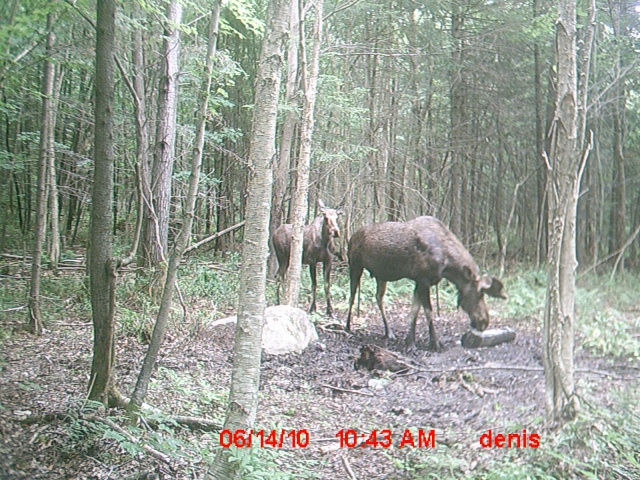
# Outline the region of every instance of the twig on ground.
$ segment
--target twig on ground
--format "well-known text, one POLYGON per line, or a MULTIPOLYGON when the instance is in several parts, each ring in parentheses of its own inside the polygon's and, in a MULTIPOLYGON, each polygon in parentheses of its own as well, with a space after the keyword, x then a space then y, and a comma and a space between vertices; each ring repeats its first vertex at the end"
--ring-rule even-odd
POLYGON ((97 423, 98 422, 102 422, 126 437, 130 442, 140 446, 143 450, 159 460, 160 460, 167 464, 171 465, 171 458, 148 445, 139 442, 141 441, 135 437, 110 419, 93 415, 85 417, 85 421, 97 423))
POLYGON ((358 480, 354 473, 347 458, 346 459, 346 455, 342 455, 341 457, 342 463, 350 479, 354 480, 358 480))
POLYGON ((334 390, 348 393, 352 393, 366 396, 370 396, 373 397, 374 395, 373 393, 365 391, 361 391, 343 388, 326 384, 321 384, 321 386, 334 390))

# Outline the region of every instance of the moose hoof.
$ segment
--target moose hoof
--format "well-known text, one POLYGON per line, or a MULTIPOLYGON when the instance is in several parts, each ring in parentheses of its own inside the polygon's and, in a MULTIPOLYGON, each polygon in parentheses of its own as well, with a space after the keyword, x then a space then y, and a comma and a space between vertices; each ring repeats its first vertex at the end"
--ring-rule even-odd
POLYGON ((433 352, 439 353, 444 351, 444 345, 440 342, 438 342, 430 341, 429 346, 429 350, 433 352))

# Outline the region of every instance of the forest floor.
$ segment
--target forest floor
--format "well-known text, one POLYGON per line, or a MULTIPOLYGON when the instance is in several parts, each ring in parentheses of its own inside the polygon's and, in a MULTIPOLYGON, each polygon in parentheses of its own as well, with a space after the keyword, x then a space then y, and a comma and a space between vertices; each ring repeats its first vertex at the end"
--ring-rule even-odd
MULTIPOLYGON (((263 356, 257 429, 265 430, 263 436, 253 434, 253 449, 239 449, 237 459, 243 463, 244 478, 397 479, 420 478, 579 478, 583 467, 600 478, 627 478, 640 461, 637 449, 622 466, 615 450, 609 451, 607 444, 625 450, 612 440, 620 415, 637 415, 631 406, 637 405, 639 368, 637 360, 598 357, 579 347, 576 351, 576 377, 584 410, 583 420, 563 429, 550 429, 544 426, 544 379, 539 318, 493 318, 491 327, 508 326, 516 331, 515 342, 474 350, 461 348, 460 337, 468 328, 468 318, 460 311, 444 311, 434 323, 444 350, 436 354, 419 348, 406 350, 403 342, 410 305, 398 301, 388 304, 388 316, 400 341, 386 343, 378 311, 370 301, 355 322, 353 335, 332 328, 337 321, 315 315, 320 339, 299 355, 263 356), (416 368, 397 373, 356 369, 353 364, 362 346, 374 344, 397 353, 416 368), (481 448, 480 439, 485 434, 517 434, 522 446, 509 448, 481 448), (262 437, 268 444, 270 431, 285 432, 282 448, 259 444, 262 437), (337 435, 346 430, 355 430, 343 437, 347 444, 341 447, 337 435), (419 446, 420 432, 435 443, 419 446), (540 448, 531 448, 534 435, 539 435, 540 448), (391 430, 391 446, 387 449, 387 433, 382 430, 391 430), (292 445, 294 435, 299 442, 308 446, 292 445)), ((232 364, 234 325, 175 329, 166 338, 147 401, 162 412, 154 415, 160 427, 120 430, 95 420, 106 415, 85 401, 91 359, 92 329, 85 318, 60 318, 50 322, 44 335, 38 338, 19 331, 16 324, 4 323, 1 328, 14 331, 0 342, 0 479, 103 479, 202 478, 220 442, 220 432, 194 431, 171 423, 167 415, 182 414, 223 421, 232 364), (153 446, 156 455, 139 447, 143 444, 153 446)), ((116 356, 118 389, 131 393, 146 348, 137 338, 119 331, 116 356)), ((122 412, 109 411, 117 427, 124 428, 122 412)), ((429 338, 423 315, 418 330, 418 338, 429 338)))

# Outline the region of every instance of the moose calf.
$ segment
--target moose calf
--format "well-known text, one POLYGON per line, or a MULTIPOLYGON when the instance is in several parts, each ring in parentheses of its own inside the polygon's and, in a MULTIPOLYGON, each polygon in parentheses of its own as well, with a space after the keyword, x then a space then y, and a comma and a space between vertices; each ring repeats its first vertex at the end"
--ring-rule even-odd
POLYGON ((508 298, 499 279, 485 275, 480 275, 478 266, 459 240, 442 222, 431 216, 423 216, 407 222, 386 222, 367 225, 356 231, 349 241, 348 252, 350 272, 350 297, 346 331, 350 330, 351 314, 355 296, 364 268, 368 270, 377 282, 376 298, 385 327, 385 336, 389 339, 395 339, 384 312, 383 299, 387 282, 406 278, 416 281, 411 312, 411 322, 406 341, 409 346, 414 344, 417 319, 421 304, 429 323, 430 350, 438 350, 439 346, 433 324, 430 297, 430 287, 436 285, 445 277, 458 288, 458 305, 468 314, 472 328, 482 331, 489 325, 489 314, 484 299, 484 294, 504 299, 508 298))
MULTIPOLYGON (((316 263, 323 262, 324 284, 326 299, 326 312, 328 316, 333 316, 333 309, 331 304, 330 287, 330 276, 333 257, 333 238, 341 236, 336 217, 342 213, 340 205, 335 209, 327 208, 322 201, 318 200, 321 214, 309 225, 304 227, 303 246, 303 256, 302 263, 309 266, 312 288, 312 301, 309 309, 310 313, 316 311, 316 290, 317 286, 316 273, 316 263)), ((280 285, 284 279, 289 266, 289 261, 292 237, 292 224, 284 224, 276 229, 272 236, 272 242, 279 266, 276 276, 277 284, 277 300, 279 304, 279 295, 280 285)))

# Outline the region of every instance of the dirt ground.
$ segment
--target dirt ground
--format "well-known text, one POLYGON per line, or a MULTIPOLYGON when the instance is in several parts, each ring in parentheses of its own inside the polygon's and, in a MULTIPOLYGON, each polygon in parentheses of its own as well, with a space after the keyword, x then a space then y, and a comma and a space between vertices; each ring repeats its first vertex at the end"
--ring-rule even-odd
MULTIPOLYGON (((468 328, 468 318, 461 312, 443 313, 435 325, 444 349, 439 354, 419 349, 405 350, 403 342, 409 305, 389 305, 388 315, 400 341, 385 343, 378 311, 371 305, 355 322, 353 336, 332 328, 332 320, 316 316, 320 340, 300 355, 263 357, 260 404, 256 428, 292 432, 309 446, 292 448, 285 437, 283 457, 273 459, 273 466, 302 478, 429 478, 435 468, 446 468, 457 479, 490 467, 492 461, 508 449, 482 449, 478 441, 483 433, 528 435, 539 434, 541 446, 549 439, 542 422, 544 410, 544 377, 542 369, 541 336, 533 319, 493 319, 491 327, 507 325, 516 330, 516 342, 472 351, 461 347, 459 338, 468 328), (379 345, 399 354, 416 368, 403 373, 375 372, 354 368, 354 361, 363 345, 379 345), (337 432, 354 429, 358 436, 377 430, 384 446, 384 428, 393 432, 391 448, 374 447, 358 438, 355 448, 339 447, 337 432), (435 431, 436 448, 417 448, 418 430, 435 431), (398 447, 408 430, 413 433, 416 446, 398 447)), ((190 457, 166 464, 147 454, 127 455, 114 440, 87 435, 88 424, 63 415, 76 410, 86 391, 91 355, 91 326, 67 319, 51 325, 41 338, 17 332, 2 344, 0 356, 0 479, 49 479, 204 478, 205 461, 190 457)), ((185 406, 198 395, 198 384, 226 393, 230 381, 233 343, 233 325, 205 329, 197 334, 169 334, 160 355, 158 380, 150 390, 146 401, 169 414, 185 414, 185 406), (168 382, 167 371, 186 378, 179 388, 168 382)), ((577 356, 578 382, 589 387, 589 395, 607 404, 613 389, 638 377, 620 365, 579 352, 577 356)), ((125 394, 131 392, 145 349, 136 339, 119 335, 117 342, 117 373, 119 389, 125 394)), ((203 449, 213 449, 219 442, 219 434, 185 431, 184 437, 203 449)), ((213 399, 199 409, 201 417, 223 419, 224 401, 213 399)), ((427 328, 421 320, 417 336, 426 344, 427 328)))

